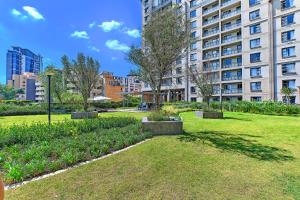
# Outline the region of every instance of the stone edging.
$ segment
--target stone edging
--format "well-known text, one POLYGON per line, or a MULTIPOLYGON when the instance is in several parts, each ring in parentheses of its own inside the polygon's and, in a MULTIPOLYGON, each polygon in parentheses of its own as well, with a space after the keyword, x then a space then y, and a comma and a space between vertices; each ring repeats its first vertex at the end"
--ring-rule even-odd
POLYGON ((19 183, 14 184, 6 186, 5 187, 5 191, 9 190, 10 189, 15 189, 19 187, 35 181, 41 180, 46 178, 54 176, 70 170, 73 169, 89 164, 93 162, 101 160, 128 150, 139 145, 151 140, 152 139, 147 139, 143 141, 133 145, 117 151, 111 153, 95 159, 88 161, 83 162, 75 165, 71 167, 69 167, 65 169, 59 170, 55 172, 44 175, 30 179, 30 180, 19 183))

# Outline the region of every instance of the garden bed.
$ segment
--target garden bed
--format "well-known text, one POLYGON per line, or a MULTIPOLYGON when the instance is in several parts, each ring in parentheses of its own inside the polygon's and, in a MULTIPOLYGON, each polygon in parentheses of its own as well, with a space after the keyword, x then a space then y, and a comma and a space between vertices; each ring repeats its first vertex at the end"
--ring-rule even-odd
POLYGON ((79 121, 67 121, 54 124, 49 127, 48 125, 43 123, 30 125, 14 126, 0 129, 0 169, 3 174, 4 180, 6 184, 18 183, 31 178, 73 166, 78 163, 94 159, 137 143, 147 138, 150 134, 143 132, 139 121, 133 118, 115 117, 107 118, 79 121))

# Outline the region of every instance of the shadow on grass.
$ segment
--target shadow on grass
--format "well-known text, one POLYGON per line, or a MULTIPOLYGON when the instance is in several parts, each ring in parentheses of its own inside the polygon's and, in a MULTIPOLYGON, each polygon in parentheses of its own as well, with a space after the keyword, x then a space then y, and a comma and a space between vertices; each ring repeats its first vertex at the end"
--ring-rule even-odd
POLYGON ((208 131, 202 131, 204 132, 190 133, 186 133, 178 138, 180 140, 186 142, 194 142, 201 141, 204 143, 219 149, 236 153, 239 153, 247 156, 253 158, 264 161, 289 161, 294 160, 294 157, 290 155, 289 151, 275 147, 267 146, 259 143, 255 140, 251 139, 246 139, 253 136, 247 135, 236 135, 222 132, 208 131))
POLYGON ((245 121, 251 121, 253 120, 241 118, 231 117, 224 117, 224 120, 232 120, 245 121))

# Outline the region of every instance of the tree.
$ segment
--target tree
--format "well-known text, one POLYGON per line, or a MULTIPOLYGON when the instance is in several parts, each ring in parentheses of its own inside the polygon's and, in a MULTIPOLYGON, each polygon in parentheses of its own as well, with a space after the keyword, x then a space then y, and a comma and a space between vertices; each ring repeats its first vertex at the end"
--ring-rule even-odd
POLYGON ((172 71, 175 60, 182 55, 188 46, 190 37, 187 24, 184 15, 178 13, 178 7, 171 7, 162 11, 158 11, 151 16, 150 20, 145 26, 143 32, 143 41, 144 45, 143 48, 132 47, 128 55, 129 61, 138 66, 137 73, 142 81, 146 83, 151 87, 154 98, 154 102, 156 109, 160 109, 160 99, 161 89, 164 77, 168 72, 172 71))
POLYGON ((0 83, 0 99, 7 100, 12 100, 16 99, 17 95, 19 94, 23 94, 25 93, 23 89, 15 89, 12 87, 7 86, 5 85, 1 85, 0 83))
POLYGON ((210 101, 214 93, 214 79, 212 75, 209 71, 207 72, 200 72, 196 69, 192 68, 189 68, 190 73, 192 81, 196 86, 198 88, 198 92, 199 94, 203 99, 203 101, 207 103, 208 109, 210 109, 210 101))
POLYGON ((91 57, 86 57, 83 53, 79 53, 77 57, 77 60, 72 60, 74 61, 70 62, 68 57, 65 54, 62 58, 62 62, 64 66, 64 73, 66 76, 67 80, 71 82, 78 90, 81 95, 83 100, 84 110, 87 111, 88 107, 88 99, 90 96, 91 92, 95 87, 97 83, 99 80, 99 73, 100 63, 96 60, 95 60, 91 57))
POLYGON ((48 66, 45 70, 45 72, 40 75, 42 82, 46 91, 48 91, 48 79, 46 74, 50 72, 54 74, 51 78, 51 90, 53 93, 54 99, 59 101, 59 103, 63 103, 63 101, 62 96, 64 92, 66 92, 65 84, 64 80, 64 76, 61 70, 58 69, 54 66, 48 66))
POLYGON ((283 87, 281 91, 282 95, 284 95, 285 99, 288 105, 289 103, 290 105, 291 100, 291 96, 297 91, 296 89, 287 87, 283 87))

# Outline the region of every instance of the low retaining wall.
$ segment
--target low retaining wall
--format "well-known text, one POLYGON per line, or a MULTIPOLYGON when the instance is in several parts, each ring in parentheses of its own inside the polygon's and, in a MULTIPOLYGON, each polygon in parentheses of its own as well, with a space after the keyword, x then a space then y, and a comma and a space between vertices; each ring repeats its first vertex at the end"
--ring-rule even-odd
POLYGON ((75 112, 71 114, 71 119, 93 119, 98 118, 98 112, 75 112))
POLYGON ((199 117, 206 119, 223 119, 224 115, 223 116, 223 112, 210 112, 200 111, 196 111, 196 116, 199 117))
POLYGON ((157 135, 176 135, 183 134, 183 122, 181 121, 148 121, 148 119, 146 116, 144 119, 143 117, 142 124, 143 130, 148 131, 150 131, 154 136, 157 135))

